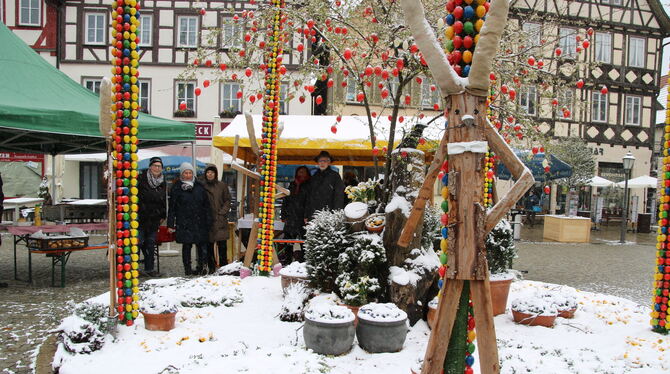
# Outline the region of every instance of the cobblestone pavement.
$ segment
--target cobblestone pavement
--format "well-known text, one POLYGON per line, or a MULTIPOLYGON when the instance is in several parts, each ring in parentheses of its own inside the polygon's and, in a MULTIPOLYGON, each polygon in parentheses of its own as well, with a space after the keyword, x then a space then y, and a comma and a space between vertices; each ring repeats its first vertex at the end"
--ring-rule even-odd
MULTIPOLYGON (((0 317, 0 373, 32 373, 31 364, 39 346, 46 338, 48 332, 56 327, 61 319, 68 315, 67 300, 78 302, 106 291, 108 287, 108 277, 105 250, 72 253, 67 266, 66 288, 51 287, 50 282, 51 261, 43 255, 33 255, 33 284, 27 284, 28 264, 26 247, 18 246, 18 281, 13 280, 13 263, 12 236, 3 232, 0 250, 0 281, 9 283, 9 288, 0 288, 0 305, 4 306, 0 317)), ((645 305, 649 303, 655 253, 655 234, 628 234, 628 244, 618 246, 618 227, 613 225, 592 233, 592 242, 588 244, 569 244, 541 242, 542 224, 531 228, 523 227, 522 232, 523 240, 518 243, 519 257, 514 264, 514 268, 526 272, 526 279, 536 280, 569 285, 583 290, 609 293, 630 299, 645 305)), ((181 259, 174 250, 179 247, 172 244, 173 256, 161 256, 161 272, 165 277, 183 275, 181 259)), ((91 243, 102 242, 101 237, 91 237, 91 243)))

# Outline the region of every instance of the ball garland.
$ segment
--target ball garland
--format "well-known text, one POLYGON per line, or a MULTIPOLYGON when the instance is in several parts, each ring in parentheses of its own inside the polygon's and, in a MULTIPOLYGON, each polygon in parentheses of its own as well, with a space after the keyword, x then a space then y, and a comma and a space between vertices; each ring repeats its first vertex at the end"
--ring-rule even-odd
POLYGON ((445 49, 446 49, 448 60, 458 75, 466 78, 469 74, 475 47, 479 40, 479 33, 484 23, 490 4, 485 0, 449 0, 446 4, 447 16, 439 22, 446 24, 444 34, 446 41, 445 49))
POLYGON ((275 199, 275 187, 277 167, 277 151, 278 121, 280 106, 280 96, 282 65, 283 46, 284 40, 283 27, 286 20, 283 10, 285 4, 285 0, 272 0, 271 4, 274 8, 272 18, 267 35, 268 40, 267 45, 268 49, 265 53, 265 84, 262 137, 260 194, 259 205, 259 215, 260 225, 257 249, 257 268, 261 274, 268 274, 271 270, 274 233, 275 199))
MULTIPOLYGON (((653 284, 651 312, 650 314, 652 330, 666 335, 670 330, 670 316, 668 309, 670 302, 669 296, 670 292, 670 226, 668 218, 670 207, 670 110, 666 115, 663 139, 662 162, 662 169, 659 174, 662 179, 661 185, 659 189, 659 199, 657 241, 656 249, 657 253, 654 278, 653 284)), ((666 107, 670 108, 670 96, 666 107)))
POLYGON ((140 24, 140 3, 136 0, 117 0, 112 2, 111 24, 112 66, 113 101, 112 108, 112 143, 113 175, 115 182, 114 198, 116 205, 116 279, 118 320, 130 327, 138 315, 138 283, 138 243, 137 234, 138 224, 137 151, 139 122, 138 97, 139 36, 137 34, 140 24))

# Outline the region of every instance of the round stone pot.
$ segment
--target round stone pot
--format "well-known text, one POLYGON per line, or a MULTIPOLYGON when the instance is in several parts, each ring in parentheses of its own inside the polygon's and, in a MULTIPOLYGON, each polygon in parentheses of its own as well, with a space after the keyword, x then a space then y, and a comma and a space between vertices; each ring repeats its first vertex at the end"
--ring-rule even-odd
POLYGON ((346 353, 351 349, 356 330, 352 321, 337 323, 327 323, 314 321, 306 318, 303 330, 303 335, 307 349, 312 349, 315 353, 327 355, 340 355, 346 353))
POLYGON ((513 279, 509 279, 507 280, 491 280, 490 283, 491 297, 493 313, 494 316, 504 314, 506 310, 506 307, 511 284, 513 279))
POLYGON ((285 291, 287 287, 294 283, 302 283, 307 286, 308 281, 307 277, 295 276, 283 275, 282 273, 281 278, 281 282, 282 290, 285 291))
POLYGON ((141 312, 144 317, 144 322, 146 330, 157 331, 168 331, 172 330, 175 326, 175 320, 176 312, 170 313, 157 314, 153 314, 141 312))
POLYGON ((553 327, 557 315, 539 315, 529 314, 513 310, 512 309, 513 318, 516 323, 523 324, 531 326, 536 326, 553 327))
POLYGON ((407 318, 397 321, 388 322, 382 321, 368 320, 364 318, 359 318, 356 330, 356 334, 359 346, 369 353, 399 352, 402 348, 408 332, 407 322, 407 318))

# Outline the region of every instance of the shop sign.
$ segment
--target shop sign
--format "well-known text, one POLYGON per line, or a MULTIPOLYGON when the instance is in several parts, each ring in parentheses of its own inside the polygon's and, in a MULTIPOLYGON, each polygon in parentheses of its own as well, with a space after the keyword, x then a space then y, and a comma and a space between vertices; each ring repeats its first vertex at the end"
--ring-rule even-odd
POLYGON ((42 154, 23 153, 9 152, 0 152, 0 162, 12 162, 16 161, 23 162, 44 162, 44 155, 42 154))
POLYGON ((212 124, 210 123, 198 123, 196 124, 195 125, 195 131, 196 139, 199 140, 211 140, 212 138, 212 124))

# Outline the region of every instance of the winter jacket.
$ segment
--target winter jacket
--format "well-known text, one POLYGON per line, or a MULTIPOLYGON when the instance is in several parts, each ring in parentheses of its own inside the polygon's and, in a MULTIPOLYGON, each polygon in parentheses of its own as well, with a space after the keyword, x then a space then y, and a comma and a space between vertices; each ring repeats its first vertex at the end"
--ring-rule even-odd
POLYGON ((289 186, 290 195, 283 198, 281 212, 281 218, 284 223, 284 232, 293 234, 300 233, 304 225, 305 211, 305 206, 309 192, 310 181, 303 182, 298 190, 296 181, 292 181, 289 186))
POLYGON ((138 216, 140 228, 147 231, 157 231, 161 220, 166 218, 166 212, 167 194, 165 179, 157 188, 152 188, 149 183, 147 174, 150 170, 147 170, 143 173, 139 175, 138 182, 138 216))
POLYGON ((209 230, 212 222, 210 205, 207 192, 201 183, 196 180, 192 189, 185 191, 182 187, 183 182, 179 180, 173 185, 170 191, 169 206, 167 223, 168 227, 176 229, 176 243, 205 243, 209 241, 209 230))
POLYGON ((205 176, 202 183, 207 192, 210 204, 213 221, 209 233, 209 242, 221 241, 229 239, 228 215, 231 205, 232 198, 226 183, 218 180, 218 169, 214 166, 210 166, 204 171, 213 170, 216 174, 214 181, 208 181, 205 176))
POLYGON ((310 185, 306 202, 304 217, 309 220, 317 210, 321 210, 328 209, 332 210, 343 209, 344 205, 344 184, 339 174, 335 171, 329 168, 323 171, 319 170, 310 178, 310 185))

